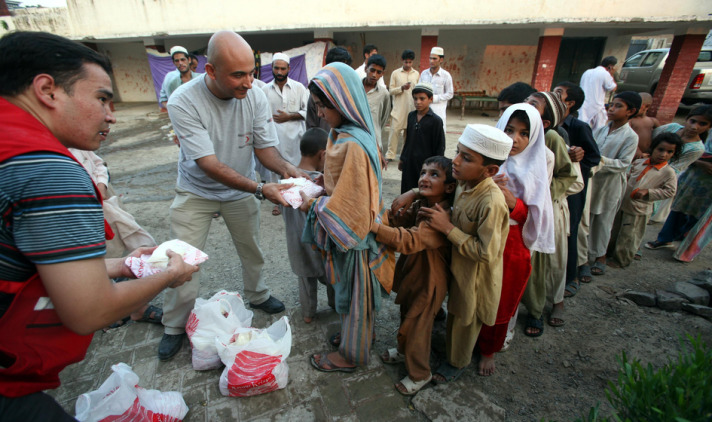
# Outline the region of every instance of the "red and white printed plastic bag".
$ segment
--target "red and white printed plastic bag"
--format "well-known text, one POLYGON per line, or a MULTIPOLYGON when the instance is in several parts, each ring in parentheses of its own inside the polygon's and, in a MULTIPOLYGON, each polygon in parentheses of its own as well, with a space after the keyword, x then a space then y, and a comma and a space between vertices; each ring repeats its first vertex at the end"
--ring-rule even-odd
POLYGON ((187 243, 178 239, 174 239, 163 243, 156 248, 151 255, 142 255, 139 257, 126 257, 125 263, 137 278, 141 278, 159 273, 165 270, 169 261, 166 251, 170 249, 174 252, 182 256, 184 262, 193 265, 200 265, 208 259, 208 255, 187 243))
POLYGON ((180 392, 163 392, 156 390, 148 390, 138 386, 139 377, 124 362, 112 366, 113 373, 109 377, 97 390, 79 396, 75 405, 76 419, 82 422, 129 422, 181 422, 189 410, 180 392))
POLYGON ((231 335, 236 329, 248 327, 252 325, 253 312, 247 310, 239 293, 222 290, 208 299, 197 298, 186 325, 186 332, 191 343, 192 351, 192 365, 195 370, 203 370, 216 369, 222 366, 217 350, 215 341, 217 337, 231 335))
POLYGON ((219 385, 221 393, 226 396, 241 397, 253 396, 285 388, 288 381, 288 366, 286 360, 291 350, 291 330, 288 319, 285 315, 265 330, 250 328, 237 329, 231 337, 216 340, 219 356, 226 366, 220 378, 219 385))

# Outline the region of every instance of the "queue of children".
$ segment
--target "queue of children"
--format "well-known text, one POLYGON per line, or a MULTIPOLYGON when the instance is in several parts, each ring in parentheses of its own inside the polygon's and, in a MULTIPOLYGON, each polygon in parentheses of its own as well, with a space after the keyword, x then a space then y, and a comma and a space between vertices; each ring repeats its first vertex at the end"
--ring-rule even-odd
MULTIPOLYGON (((458 141, 455 158, 444 158, 445 138, 440 118, 429 109, 434 89, 422 82, 411 90, 415 110, 409 113, 404 146, 398 162, 402 175, 401 193, 387 213, 382 198, 382 157, 363 85, 350 67, 334 62, 323 68, 308 86, 320 118, 330 123, 331 133, 312 128, 302 139, 302 161, 299 167, 315 179, 323 178, 326 196, 305 199, 300 209, 284 213, 291 256, 299 257, 292 266, 299 279, 302 318, 309 324, 315 316, 317 283, 327 284, 329 304, 342 318, 341 331, 329 340, 339 351, 314 354, 309 360, 316 369, 326 372, 352 372, 367 363, 374 338, 375 317, 382 293, 396 292, 395 302, 401 309, 395 347, 382 351, 380 358, 386 364, 404 364, 407 375, 394 386, 403 395, 413 395, 430 382, 445 383, 455 381, 469 365, 475 352, 480 352, 478 373, 486 377, 495 373, 495 356, 511 339, 520 301, 528 309, 524 333, 534 338, 543 334, 545 307, 550 303, 549 326, 565 325, 564 298, 569 289, 568 264, 584 256, 576 276, 605 274, 606 265, 627 266, 634 260, 655 202, 675 196, 678 177, 673 165, 686 150, 678 131, 690 139, 711 123, 708 109, 694 111, 684 127, 657 128, 658 122, 641 114, 650 102, 635 92, 619 92, 608 107, 608 124, 595 131, 573 120, 584 98, 575 85, 561 82, 555 92, 538 92, 521 83, 503 91, 501 117, 496 126, 468 124, 458 141), (446 359, 435 369, 429 365, 432 326, 447 296, 446 359), (571 196, 584 196, 590 178, 589 210, 575 202, 577 215, 590 213, 590 227, 584 227, 584 244, 572 239, 574 216, 569 210, 571 196), (300 274, 307 264, 316 271, 300 274), (393 267, 395 252, 401 253, 393 267)), ((674 225, 685 228, 700 222, 702 235, 691 249, 709 240, 710 210, 685 215, 681 204, 673 209, 674 225)), ((703 161, 699 167, 705 172, 710 161, 703 161)), ((677 237, 681 229, 668 229, 677 237)))

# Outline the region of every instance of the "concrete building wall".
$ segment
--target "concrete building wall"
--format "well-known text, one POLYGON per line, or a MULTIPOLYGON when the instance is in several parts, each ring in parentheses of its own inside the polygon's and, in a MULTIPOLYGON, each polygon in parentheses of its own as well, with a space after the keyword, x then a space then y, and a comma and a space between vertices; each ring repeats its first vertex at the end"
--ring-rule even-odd
POLYGON ((15 11, 12 18, 14 26, 18 29, 30 31, 43 31, 71 38, 76 38, 78 34, 74 31, 67 8, 32 8, 30 9, 19 9, 15 11))
POLYGON ((711 21, 707 2, 696 0, 677 0, 673 8, 667 0, 632 1, 602 0, 595 2, 573 2, 562 0, 510 0, 503 8, 501 3, 481 0, 449 0, 439 5, 426 0, 384 2, 379 0, 364 0, 357 2, 342 0, 327 2, 316 0, 305 0, 298 2, 277 1, 270 4, 278 13, 265 13, 264 3, 221 0, 203 0, 199 6, 202 13, 185 13, 197 7, 193 0, 68 0, 68 7, 74 36, 80 38, 89 34, 98 38, 207 33, 216 28, 232 29, 241 32, 310 30, 314 28, 350 28, 387 29, 406 26, 419 27, 439 26, 515 24, 608 23, 642 22, 711 21))
POLYGON ((123 43, 106 43, 99 45, 100 52, 107 55, 111 60, 113 68, 113 79, 116 98, 117 101, 132 102, 145 102, 156 101, 156 98, 150 68, 147 59, 145 48, 142 42, 127 42, 123 43))

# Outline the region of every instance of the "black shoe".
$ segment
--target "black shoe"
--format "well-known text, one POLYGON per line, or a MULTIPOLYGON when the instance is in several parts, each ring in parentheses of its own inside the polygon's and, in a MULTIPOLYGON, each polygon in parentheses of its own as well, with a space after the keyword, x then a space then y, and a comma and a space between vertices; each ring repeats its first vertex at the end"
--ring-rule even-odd
POLYGON ((187 335, 183 334, 175 335, 164 334, 159 345, 158 352, 158 357, 161 361, 165 361, 169 360, 175 356, 180 350, 183 342, 183 338, 187 335))
POLYGON ((258 309, 270 314, 275 314, 284 311, 285 307, 283 303, 279 300, 273 296, 270 296, 265 302, 258 304, 254 304, 250 303, 250 307, 254 309, 258 309))

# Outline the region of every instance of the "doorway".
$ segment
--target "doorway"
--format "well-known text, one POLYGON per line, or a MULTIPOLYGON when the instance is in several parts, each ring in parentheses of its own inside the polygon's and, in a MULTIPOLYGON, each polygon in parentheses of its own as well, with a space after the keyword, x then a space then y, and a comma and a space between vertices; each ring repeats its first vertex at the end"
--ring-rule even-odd
POLYGON ((605 45, 606 37, 576 37, 566 38, 562 38, 558 54, 556 67, 553 80, 554 84, 564 81, 569 81, 578 84, 583 73, 587 70, 595 67, 600 63, 605 45))

